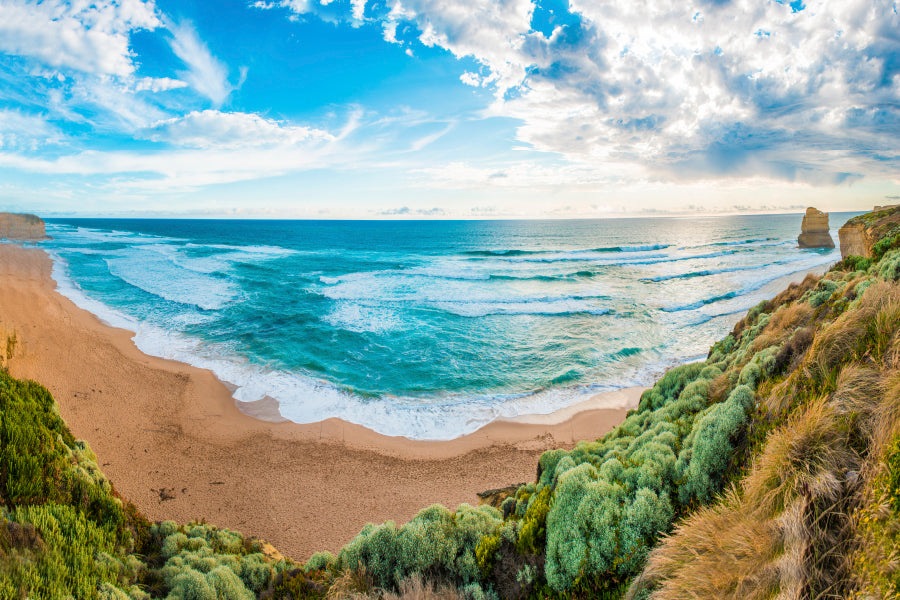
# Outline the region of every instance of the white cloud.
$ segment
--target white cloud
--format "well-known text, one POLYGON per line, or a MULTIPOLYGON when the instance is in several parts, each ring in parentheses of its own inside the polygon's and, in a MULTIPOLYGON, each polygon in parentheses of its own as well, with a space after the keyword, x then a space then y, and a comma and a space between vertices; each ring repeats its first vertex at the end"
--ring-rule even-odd
POLYGON ((63 140, 64 136, 55 125, 49 123, 44 115, 31 114, 18 110, 0 109, 0 147, 6 151, 33 152, 45 146, 58 143, 63 140))
POLYGON ((596 164, 612 159, 648 165, 659 173, 681 171, 693 177, 700 173, 747 176, 757 174, 830 182, 842 172, 876 173, 897 167, 885 165, 873 155, 891 151, 900 123, 900 86, 881 84, 886 63, 900 51, 895 32, 900 26, 892 1, 884 0, 809 1, 799 13, 776 1, 734 0, 724 5, 694 2, 615 3, 574 0, 570 6, 583 20, 572 43, 556 32, 533 61, 550 65, 522 79, 510 99, 497 99, 494 112, 523 120, 517 137, 538 148, 596 164), (850 115, 859 115, 859 124, 849 124, 850 115))
POLYGON ((482 85, 482 81, 481 77, 477 74, 472 72, 466 71, 460 77, 460 81, 465 84, 471 86, 475 87, 479 87, 482 85))
POLYGON ((386 21, 383 26, 383 38, 386 42, 397 44, 402 43, 397 39, 396 32, 397 34, 398 21, 386 21))
POLYGON ((146 77, 136 79, 134 86, 134 91, 141 91, 160 92, 187 87, 187 83, 180 80, 167 77, 158 78, 146 77))
POLYGON ((132 53, 129 48, 129 33, 140 29, 155 29, 161 25, 153 1, 130 0, 87 2, 66 2, 59 0, 49 0, 38 3, 21 0, 1 0, 0 5, 0 51, 14 55, 30 57, 55 68, 67 68, 98 75, 129 76, 135 69, 132 53))
MULTIPOLYGON (((162 120, 138 132, 140 137, 168 145, 155 151, 106 151, 86 150, 51 159, 30 157, 14 148, 0 147, 0 166, 51 175, 101 176, 106 186, 145 192, 192 189, 209 185, 258 179, 330 166, 353 164, 358 160, 357 149, 342 147, 339 137, 323 130, 284 123, 245 113, 230 113, 208 110, 174 118, 162 120)), ((3 135, 5 119, 14 121, 22 115, 0 112, 0 141, 3 135)), ((19 129, 32 123, 26 120, 19 129)))
POLYGON ((352 15, 355 20, 359 21, 363 21, 365 17, 364 16, 366 4, 366 0, 351 0, 352 8, 352 15))
POLYGON ((216 105, 221 105, 235 88, 228 82, 228 69, 226 65, 213 56, 206 44, 201 40, 193 26, 188 21, 183 23, 170 25, 169 28, 173 35, 170 43, 173 53, 187 65, 187 70, 179 72, 178 76, 199 93, 209 99, 216 105))
POLYGON ((199 148, 231 148, 307 144, 332 141, 336 138, 326 131, 302 126, 291 125, 264 118, 254 114, 207 110, 192 112, 184 116, 159 121, 140 133, 142 136, 153 141, 165 141, 177 146, 199 148))
MULTIPOLYGON (((388 0, 387 9, 370 9, 368 21, 379 21, 386 41, 402 44, 417 43, 444 48, 456 56, 472 58, 482 65, 480 72, 464 71, 459 78, 464 84, 492 88, 496 99, 488 114, 519 119, 518 139, 539 150, 555 153, 603 172, 622 164, 644 165, 651 176, 674 178, 704 174, 744 177, 756 175, 832 183, 852 173, 886 174, 900 165, 895 147, 900 127, 900 26, 896 0, 809 0, 799 12, 781 0, 663 0, 613 3, 606 0, 575 0, 551 14, 537 2, 529 0, 388 0)), ((314 3, 303 3, 294 10, 317 13, 314 3)))

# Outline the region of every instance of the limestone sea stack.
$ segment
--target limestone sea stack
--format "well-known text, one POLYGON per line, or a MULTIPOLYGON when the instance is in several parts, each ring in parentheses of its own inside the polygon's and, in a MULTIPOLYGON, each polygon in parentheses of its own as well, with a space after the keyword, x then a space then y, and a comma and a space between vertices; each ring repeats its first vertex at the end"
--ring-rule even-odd
POLYGON ((828 213, 824 213, 813 207, 808 207, 804 216, 801 228, 801 233, 798 238, 798 244, 800 248, 834 248, 834 242, 830 234, 829 227, 829 217, 828 213))
POLYGON ((35 215, 29 214, 4 213, 0 212, 0 239, 17 240, 42 240, 47 239, 44 221, 35 215))

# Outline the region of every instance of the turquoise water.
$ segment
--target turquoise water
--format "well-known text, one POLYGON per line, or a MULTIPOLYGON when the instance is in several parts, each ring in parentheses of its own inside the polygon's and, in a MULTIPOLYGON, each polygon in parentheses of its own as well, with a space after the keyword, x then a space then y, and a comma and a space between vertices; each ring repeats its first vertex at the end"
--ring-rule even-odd
MULTIPOLYGON (((551 412, 602 391, 651 382, 668 366, 705 356, 711 343, 726 334, 740 314, 766 297, 761 287, 780 277, 840 259, 837 251, 796 249, 799 215, 558 221, 405 222, 149 220, 49 220, 48 233, 54 239, 40 244, 55 257, 54 275, 62 292, 110 324, 131 329, 142 351, 212 369, 221 379, 237 386, 234 397, 246 401, 275 397, 285 418, 303 423, 338 416, 383 433, 422 439, 448 439, 468 433, 498 417, 551 412)), ((831 214, 834 231, 851 215, 831 214)))

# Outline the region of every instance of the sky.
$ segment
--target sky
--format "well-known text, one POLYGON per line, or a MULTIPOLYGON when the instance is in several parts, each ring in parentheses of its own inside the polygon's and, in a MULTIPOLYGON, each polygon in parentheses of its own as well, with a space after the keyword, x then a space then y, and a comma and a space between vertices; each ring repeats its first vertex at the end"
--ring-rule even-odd
POLYGON ((0 0, 0 210, 33 212, 46 216, 305 218, 559 218, 800 211, 810 205, 830 211, 871 209, 874 204, 900 203, 900 3, 893 0, 327 0, 106 0, 44 1, 0 0))

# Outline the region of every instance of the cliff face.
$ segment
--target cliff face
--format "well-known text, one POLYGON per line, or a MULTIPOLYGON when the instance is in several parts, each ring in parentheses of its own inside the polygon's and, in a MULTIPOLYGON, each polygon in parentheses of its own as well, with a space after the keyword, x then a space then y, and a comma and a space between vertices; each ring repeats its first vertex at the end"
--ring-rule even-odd
POLYGON ((798 244, 800 248, 834 248, 834 243, 829 230, 829 215, 813 207, 809 207, 806 212, 803 219, 801 229, 801 233, 798 239, 798 244))
POLYGON ((848 223, 839 229, 840 248, 842 259, 852 255, 861 256, 867 258, 871 257, 871 243, 867 238, 865 228, 862 223, 848 223))
POLYGON ((42 240, 47 238, 45 230, 45 224, 43 220, 35 215, 29 214, 0 213, 0 238, 12 240, 42 240))
POLYGON ((842 258, 854 255, 869 258, 880 258, 887 250, 900 244, 900 206, 880 207, 876 206, 874 211, 850 219, 839 231, 840 246, 842 258))

